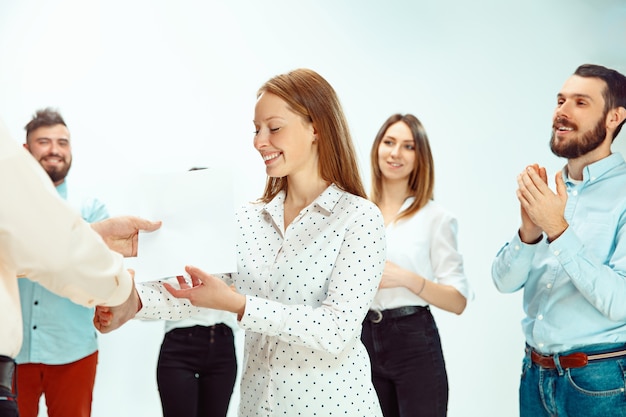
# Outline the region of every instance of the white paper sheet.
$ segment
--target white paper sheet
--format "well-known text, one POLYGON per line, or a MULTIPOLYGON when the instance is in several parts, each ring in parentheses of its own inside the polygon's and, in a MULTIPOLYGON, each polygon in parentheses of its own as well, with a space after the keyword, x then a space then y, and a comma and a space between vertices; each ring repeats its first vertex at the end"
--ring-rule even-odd
POLYGON ((140 216, 152 220, 162 220, 162 225, 159 230, 149 233, 139 233, 138 257, 134 258, 127 258, 127 266, 135 270, 135 281, 151 280, 183 274, 185 265, 194 265, 209 273, 232 272, 236 270, 235 246, 235 227, 232 173, 226 168, 210 168, 186 172, 144 175, 139 182, 137 200, 140 216))

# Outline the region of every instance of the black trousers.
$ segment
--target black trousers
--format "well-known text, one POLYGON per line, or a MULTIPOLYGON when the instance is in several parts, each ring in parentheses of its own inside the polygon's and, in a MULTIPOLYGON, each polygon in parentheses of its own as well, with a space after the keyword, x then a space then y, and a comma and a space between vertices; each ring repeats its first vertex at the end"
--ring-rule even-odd
POLYGON ((14 385, 15 369, 15 363, 13 359, 7 356, 0 355, 0 417, 18 417, 18 409, 16 401, 16 394, 11 390, 14 385))
POLYGON ((373 322, 368 318, 363 323, 362 340, 370 356, 372 367, 372 380, 378 395, 384 417, 443 417, 447 416, 448 390, 448 380, 438 330, 429 308, 421 308, 418 312, 410 315, 392 318, 383 318, 378 322, 373 322))
POLYGON ((237 373, 237 363, 232 329, 223 323, 212 326, 198 326, 174 329, 166 333, 161 348, 157 368, 157 380, 164 417, 226 417, 237 373))
POLYGON ((7 387, 0 386, 0 417, 18 417, 18 412, 17 403, 15 397, 7 387))

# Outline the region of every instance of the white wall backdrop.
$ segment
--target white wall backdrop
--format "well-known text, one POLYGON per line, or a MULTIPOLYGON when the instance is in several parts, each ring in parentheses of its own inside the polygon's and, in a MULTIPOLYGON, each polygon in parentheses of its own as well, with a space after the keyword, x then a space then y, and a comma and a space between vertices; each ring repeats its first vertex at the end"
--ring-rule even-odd
MULTIPOLYGON (((17 141, 24 142, 24 127, 36 109, 52 105, 62 111, 73 137, 74 164, 69 177, 70 187, 88 188, 108 204, 113 215, 134 213, 126 181, 141 173, 169 170, 183 171, 194 165, 233 167, 237 173, 237 198, 245 202, 261 195, 265 168, 252 147, 252 121, 256 89, 271 76, 299 67, 312 67, 331 82, 343 103, 356 142, 365 184, 369 184, 368 152, 380 124, 393 112, 414 112, 424 123, 432 144, 436 166, 436 199, 458 215, 460 226, 460 247, 477 297, 461 317, 436 311, 450 378, 450 417, 516 416, 517 390, 523 342, 519 321, 522 317, 521 294, 503 295, 496 292, 490 278, 490 264, 499 247, 515 233, 519 221, 515 177, 528 163, 539 162, 553 175, 564 163, 551 155, 548 146, 551 115, 559 87, 580 63, 593 62, 626 72, 626 4, 621 0, 480 0, 472 2, 461 0, 318 1, 305 3, 283 0, 200 1, 135 0, 89 1, 3 0, 0 5, 0 115, 17 141)), ((162 336, 162 323, 132 322, 115 333, 100 337, 100 358, 93 405, 93 416, 159 416, 161 411, 155 380, 156 359, 162 336)), ((615 147, 626 154, 626 137, 618 137, 615 147)))

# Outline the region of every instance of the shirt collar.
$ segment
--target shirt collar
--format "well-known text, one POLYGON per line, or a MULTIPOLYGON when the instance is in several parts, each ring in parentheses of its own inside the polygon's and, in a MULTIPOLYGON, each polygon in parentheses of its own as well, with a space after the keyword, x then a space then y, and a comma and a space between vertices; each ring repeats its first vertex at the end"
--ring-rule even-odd
MULTIPOLYGON (((590 182, 594 182, 616 167, 624 163, 624 159, 620 153, 612 153, 612 154, 600 160, 586 166, 583 170, 583 179, 582 183, 586 184, 590 182)), ((567 165, 563 171, 563 178, 567 184, 571 184, 572 183, 568 180, 567 165)))
POLYGON ((63 199, 67 199, 67 182, 66 180, 57 186, 56 185, 56 189, 58 193, 63 199))
MULTIPOLYGON (((320 208, 324 213, 326 215, 330 215, 342 196, 345 192, 338 188, 335 184, 332 184, 324 190, 313 202, 311 206, 320 208)), ((282 213, 284 209, 285 192, 282 189, 274 198, 263 207, 263 211, 267 212, 275 218, 278 213, 282 213)))

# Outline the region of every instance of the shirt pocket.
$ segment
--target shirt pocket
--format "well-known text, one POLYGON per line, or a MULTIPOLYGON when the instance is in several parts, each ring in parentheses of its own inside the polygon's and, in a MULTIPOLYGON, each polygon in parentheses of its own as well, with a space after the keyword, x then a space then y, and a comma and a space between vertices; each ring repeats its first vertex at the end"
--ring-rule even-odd
POLYGON ((607 261, 614 248, 615 234, 617 226, 616 222, 611 213, 593 213, 586 216, 580 221, 574 229, 588 252, 592 254, 598 259, 602 261, 607 261))

